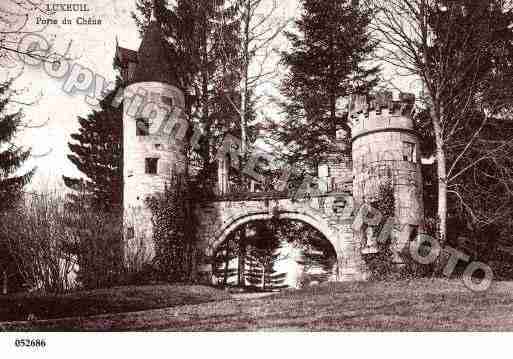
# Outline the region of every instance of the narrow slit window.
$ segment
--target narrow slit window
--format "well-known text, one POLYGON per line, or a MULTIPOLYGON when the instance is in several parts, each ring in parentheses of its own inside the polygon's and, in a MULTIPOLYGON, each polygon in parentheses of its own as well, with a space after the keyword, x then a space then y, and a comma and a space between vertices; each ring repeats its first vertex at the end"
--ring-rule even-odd
POLYGON ((416 163, 417 160, 416 147, 415 143, 407 142, 403 142, 403 160, 406 161, 416 163))
POLYGON ((150 123, 149 125, 149 121, 150 120, 141 118, 136 120, 136 136, 148 136, 150 131, 149 132, 150 123))
POLYGON ((145 173, 148 174, 157 174, 158 172, 158 158, 146 158, 145 165, 145 173))

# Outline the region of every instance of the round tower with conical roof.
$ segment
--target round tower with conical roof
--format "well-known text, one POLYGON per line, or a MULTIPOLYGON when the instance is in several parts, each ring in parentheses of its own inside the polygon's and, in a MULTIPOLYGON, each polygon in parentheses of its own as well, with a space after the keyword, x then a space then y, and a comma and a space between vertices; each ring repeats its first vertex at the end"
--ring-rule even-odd
MULTIPOLYGON (((400 250, 414 234, 422 230, 424 217, 422 179, 419 136, 415 129, 414 123, 411 115, 415 105, 415 95, 402 93, 395 97, 391 92, 383 92, 368 96, 351 96, 349 113, 352 129, 353 191, 354 200, 356 205, 367 204, 371 205, 380 199, 383 187, 389 186, 393 189, 394 205, 394 213, 396 228, 393 234, 393 249, 400 250)), ((396 261, 401 261, 396 250, 396 261)), ((361 238, 368 241, 370 238, 361 238)))
POLYGON ((128 255, 134 251, 143 251, 145 257, 149 258, 154 255, 153 232, 150 210, 146 202, 148 198, 164 191, 166 184, 170 183, 173 177, 183 172, 185 159, 183 138, 176 135, 185 129, 178 128, 186 123, 181 118, 185 105, 184 93, 179 87, 178 78, 169 47, 161 32, 161 27, 155 17, 155 10, 144 35, 138 53, 123 49, 117 53, 129 54, 125 74, 124 111, 123 115, 124 185, 124 211, 125 233, 128 255))

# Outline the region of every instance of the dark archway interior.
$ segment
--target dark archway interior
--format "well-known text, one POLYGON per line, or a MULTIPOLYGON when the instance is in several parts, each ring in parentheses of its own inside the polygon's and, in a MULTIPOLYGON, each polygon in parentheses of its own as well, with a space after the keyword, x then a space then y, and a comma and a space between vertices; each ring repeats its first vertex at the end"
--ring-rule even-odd
POLYGON ((301 287, 329 280, 332 275, 337 259, 336 251, 331 243, 316 229, 310 225, 299 220, 281 219, 256 220, 240 226, 230 233, 225 240, 216 250, 213 261, 214 273, 213 282, 219 286, 234 287, 242 291, 273 291, 288 287, 301 287))

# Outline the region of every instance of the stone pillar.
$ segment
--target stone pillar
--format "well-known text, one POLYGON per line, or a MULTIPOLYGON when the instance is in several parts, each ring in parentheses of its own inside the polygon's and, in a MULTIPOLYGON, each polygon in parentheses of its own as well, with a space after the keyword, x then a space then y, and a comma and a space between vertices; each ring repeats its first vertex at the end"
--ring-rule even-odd
POLYGON ((230 166, 229 161, 227 156, 223 157, 223 158, 218 160, 218 191, 220 195, 228 194, 229 190, 229 168, 230 166))
POLYGON ((337 255, 337 281, 341 281, 368 280, 368 272, 367 267, 363 259, 361 249, 361 238, 352 228, 352 218, 346 220, 345 223, 339 226, 337 242, 335 248, 337 255))

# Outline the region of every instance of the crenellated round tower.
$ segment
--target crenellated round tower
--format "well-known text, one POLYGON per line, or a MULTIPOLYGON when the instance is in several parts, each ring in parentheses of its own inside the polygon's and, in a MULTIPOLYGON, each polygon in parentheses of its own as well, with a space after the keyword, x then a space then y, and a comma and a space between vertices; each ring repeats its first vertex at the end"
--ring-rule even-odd
POLYGON ((394 212, 396 228, 394 241, 396 248, 400 248, 416 233, 422 229, 424 213, 420 148, 419 136, 415 129, 414 122, 411 115, 415 105, 415 95, 402 93, 395 99, 390 91, 368 96, 353 96, 350 101, 349 112, 352 129, 353 194, 355 205, 370 204, 380 200, 380 191, 383 186, 389 186, 393 189, 394 203, 394 212))
POLYGON ((141 250, 133 247, 143 245, 146 258, 154 256, 151 214, 146 202, 148 198, 164 191, 166 184, 170 183, 173 176, 183 172, 185 160, 183 139, 172 134, 180 133, 179 126, 185 122, 179 120, 185 107, 184 93, 178 86, 176 70, 170 57, 170 50, 162 34, 161 29, 153 15, 138 52, 118 48, 117 56, 120 61, 126 87, 124 93, 123 109, 124 191, 124 211, 125 233, 128 255, 135 250, 141 250))

